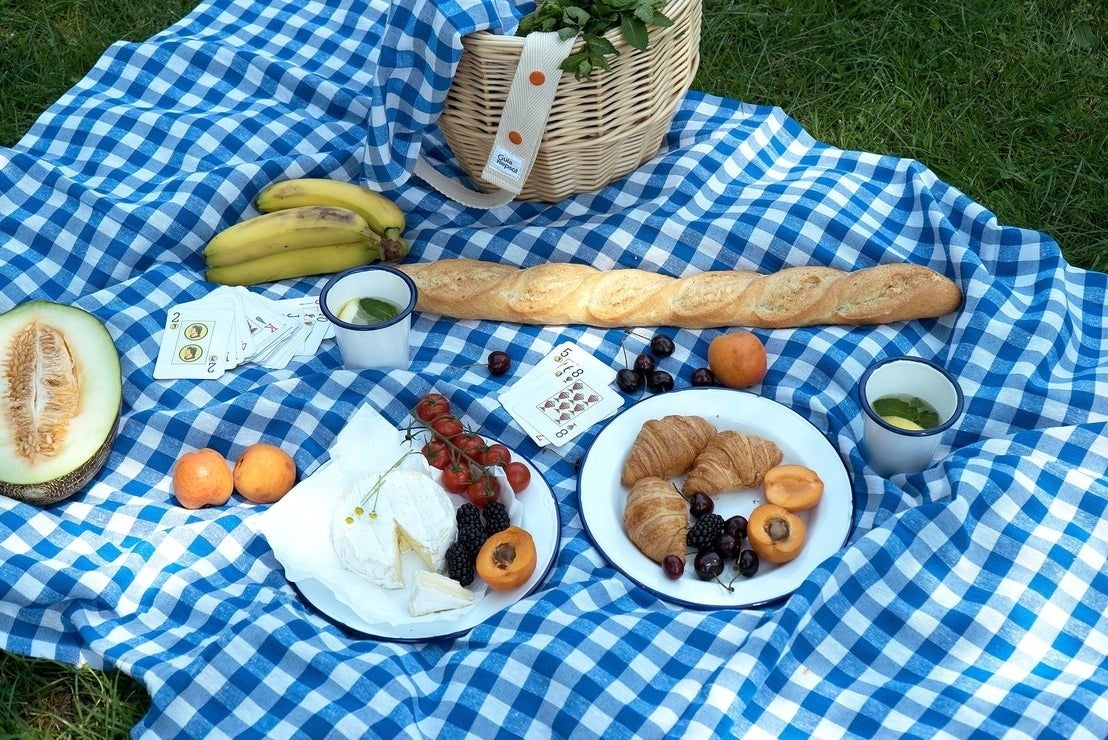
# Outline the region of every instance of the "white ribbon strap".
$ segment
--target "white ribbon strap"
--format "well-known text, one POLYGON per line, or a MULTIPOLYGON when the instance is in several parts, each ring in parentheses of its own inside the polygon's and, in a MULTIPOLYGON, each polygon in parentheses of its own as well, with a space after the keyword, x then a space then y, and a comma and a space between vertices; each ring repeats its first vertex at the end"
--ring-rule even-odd
POLYGON ((500 189, 489 193, 472 191, 434 169, 422 159, 417 160, 415 173, 446 196, 466 206, 489 209, 508 203, 521 192, 535 161, 561 75, 560 65, 568 55, 576 39, 572 37, 562 40, 556 32, 532 32, 526 36, 490 153, 481 177, 500 189))

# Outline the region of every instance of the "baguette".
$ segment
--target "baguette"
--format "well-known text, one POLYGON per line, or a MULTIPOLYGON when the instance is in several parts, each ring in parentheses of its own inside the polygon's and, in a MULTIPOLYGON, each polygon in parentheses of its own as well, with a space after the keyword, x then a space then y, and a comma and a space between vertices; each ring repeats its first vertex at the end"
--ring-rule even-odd
POLYGON ((446 259, 433 262, 395 265, 411 277, 418 288, 417 311, 457 318, 545 325, 581 324, 603 328, 634 326, 668 326, 691 329, 738 326, 765 328, 785 328, 829 324, 877 324, 940 316, 956 309, 962 302, 962 291, 953 281, 926 267, 906 263, 881 265, 850 272, 819 266, 792 267, 764 275, 751 271, 710 271, 677 278, 631 267, 606 271, 585 264, 549 263, 526 268, 472 259, 446 259))

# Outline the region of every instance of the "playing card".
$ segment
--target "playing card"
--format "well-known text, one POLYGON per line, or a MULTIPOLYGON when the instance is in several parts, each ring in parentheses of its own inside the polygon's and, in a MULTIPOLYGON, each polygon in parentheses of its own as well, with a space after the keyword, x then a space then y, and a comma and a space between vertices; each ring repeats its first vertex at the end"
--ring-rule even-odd
POLYGON ((538 445, 565 445, 596 424, 612 415, 623 406, 623 397, 611 387, 612 369, 576 345, 567 343, 557 347, 510 388, 498 397, 504 407, 538 445))
MULTIPOLYGON (((333 326, 321 312, 318 296, 311 296, 273 300, 252 292, 244 286, 219 286, 206 296, 174 306, 170 312, 155 369, 155 378, 163 379, 219 377, 224 371, 249 362, 271 369, 285 368, 296 356, 315 355, 324 339, 333 338, 333 326), (209 332, 203 336, 185 336, 186 323, 193 320, 201 322, 209 332)), ((203 330, 198 327, 191 330, 198 334, 203 330)))
POLYGON ((253 293, 243 294, 243 301, 246 318, 254 348, 254 353, 250 359, 260 364, 267 360, 270 354, 280 352, 279 345, 286 336, 293 331, 292 325, 288 323, 280 310, 275 306, 275 302, 253 293))
POLYGON ((313 355, 317 352, 331 325, 319 307, 319 297, 307 297, 284 299, 276 302, 287 320, 295 325, 294 336, 289 340, 294 346, 293 356, 313 355))
POLYGON ((228 339, 224 346, 211 348, 224 354, 224 370, 240 363, 238 358, 239 350, 236 340, 237 333, 235 317, 237 312, 234 299, 230 296, 217 290, 197 300, 176 304, 173 309, 187 313, 195 309, 217 311, 226 315, 231 324, 228 339))
POLYGON ((177 379, 182 378, 197 379, 221 377, 227 367, 227 355, 232 323, 232 314, 224 309, 190 306, 183 308, 173 307, 168 312, 154 373, 155 379, 177 379))
POLYGON ((243 293, 249 293, 248 289, 242 286, 220 286, 210 295, 214 296, 225 296, 235 314, 234 318, 231 350, 234 356, 234 367, 243 364, 254 352, 254 346, 246 316, 243 293))

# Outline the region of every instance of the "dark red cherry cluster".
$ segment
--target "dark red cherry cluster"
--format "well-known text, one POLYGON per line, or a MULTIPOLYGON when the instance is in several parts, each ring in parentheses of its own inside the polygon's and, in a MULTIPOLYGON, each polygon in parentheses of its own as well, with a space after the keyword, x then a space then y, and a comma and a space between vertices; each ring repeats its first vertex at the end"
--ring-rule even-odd
MULTIPOLYGON (((637 392, 644 388, 651 393, 662 393, 673 389, 675 384, 674 377, 669 371, 659 368, 657 361, 668 357, 676 350, 672 337, 659 332, 650 339, 649 352, 640 353, 631 365, 618 370, 616 374, 616 383, 620 390, 629 394, 637 392)), ((715 379, 710 369, 703 367, 693 371, 690 381, 693 386, 715 386, 715 379)))
MULTIPOLYGON (((726 564, 731 561, 735 576, 752 577, 758 572, 759 560, 753 549, 743 546, 748 522, 745 516, 733 515, 726 519, 714 512, 714 501, 710 496, 697 492, 689 497, 690 513, 694 521, 687 534, 686 538, 689 549, 696 552, 693 561, 693 571, 700 580, 717 580, 730 591, 735 578, 726 584, 720 579, 726 564)), ((675 579, 680 577, 685 570, 680 558, 671 554, 664 560, 662 565, 668 577, 675 579)))

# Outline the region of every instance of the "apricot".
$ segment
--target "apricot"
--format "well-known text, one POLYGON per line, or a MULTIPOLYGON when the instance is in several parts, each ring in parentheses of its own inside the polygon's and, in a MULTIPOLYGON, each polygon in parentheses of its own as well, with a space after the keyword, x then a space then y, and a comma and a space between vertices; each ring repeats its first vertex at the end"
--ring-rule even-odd
POLYGON ((707 354, 708 365, 718 383, 727 387, 739 389, 748 387, 761 382, 767 371, 767 356, 764 346, 759 338, 749 331, 736 331, 717 336, 710 343, 707 354))
POLYGON ((765 503, 755 507, 748 519, 747 536, 753 550, 762 561, 777 564, 786 563, 796 558, 801 551, 806 539, 806 526, 799 516, 776 504, 765 503))
POLYGON ((188 509, 199 509, 205 506, 217 506, 226 503, 230 498, 234 484, 231 468, 226 459, 218 452, 210 448, 202 448, 182 455, 175 464, 172 476, 173 493, 181 506, 188 509))
POLYGON ((493 590, 508 590, 516 588, 525 583, 535 571, 537 560, 536 548, 531 534, 522 528, 513 525, 489 537, 480 549, 476 562, 477 573, 493 590))
POLYGON ((793 512, 808 510, 818 504, 822 497, 824 489, 823 481, 815 471, 805 466, 792 464, 775 466, 765 473, 763 483, 765 499, 770 503, 779 505, 793 512))
POLYGON ((255 443, 246 448, 238 458, 233 468, 234 489, 245 498, 255 503, 272 503, 283 497, 295 485, 297 474, 295 463, 291 456, 276 445, 265 443, 255 443))

